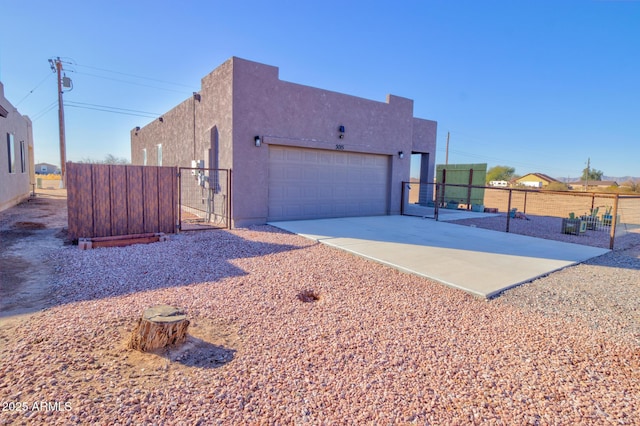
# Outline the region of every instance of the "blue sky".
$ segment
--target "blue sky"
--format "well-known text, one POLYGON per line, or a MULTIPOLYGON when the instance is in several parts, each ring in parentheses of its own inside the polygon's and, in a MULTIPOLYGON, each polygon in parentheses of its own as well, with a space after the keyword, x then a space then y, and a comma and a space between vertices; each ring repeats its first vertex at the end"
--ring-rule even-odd
POLYGON ((384 102, 388 93, 414 99, 414 116, 438 121, 436 163, 445 163, 446 132, 450 132, 449 163, 484 163, 515 167, 517 173, 542 172, 554 177, 579 177, 590 157, 592 167, 609 176, 640 175, 640 0, 438 1, 434 0, 385 2, 357 1, 217 1, 211 0, 157 1, 64 1, 0 0, 3 34, 0 40, 0 75, 8 101, 34 120, 35 161, 59 164, 56 80, 47 59, 60 56, 74 88, 65 94, 67 160, 102 159, 108 154, 130 158, 129 131, 137 125, 143 126, 199 90, 200 79, 230 57, 236 56, 280 67, 280 79, 384 102))

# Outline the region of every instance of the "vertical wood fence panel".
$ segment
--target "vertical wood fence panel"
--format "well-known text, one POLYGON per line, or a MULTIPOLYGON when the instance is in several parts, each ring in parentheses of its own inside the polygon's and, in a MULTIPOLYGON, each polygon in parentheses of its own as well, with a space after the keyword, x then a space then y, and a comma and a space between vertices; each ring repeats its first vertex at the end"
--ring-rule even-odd
POLYGON ((154 232, 175 233, 177 229, 176 224, 176 203, 178 198, 177 169, 173 167, 133 166, 67 163, 67 174, 69 235, 72 239, 135 234, 154 232))
POLYGON ((128 229, 130 234, 139 234, 144 233, 144 212, 142 170, 143 166, 127 166, 127 194, 128 216, 128 229))
POLYGON ((95 237, 111 236, 111 211, 110 194, 111 190, 110 183, 110 167, 102 167, 102 165, 92 164, 93 190, 93 199, 94 221, 93 225, 95 237))
POLYGON ((171 189, 177 188, 177 178, 175 170, 166 168, 158 169, 158 178, 159 212, 161 212, 159 219, 159 226, 160 232, 171 233, 176 225, 176 211, 175 207, 177 203, 176 192, 171 189))
POLYGON ((113 235, 123 235, 130 234, 128 227, 128 212, 127 193, 120 188, 127 188, 126 173, 126 166, 118 165, 112 165, 110 169, 111 174, 110 187, 111 225, 111 231, 113 235))
POLYGON ((69 235, 75 239, 79 235, 89 229, 93 232, 93 216, 92 197, 93 189, 91 174, 91 169, 88 167, 75 167, 75 164, 69 163, 71 167, 67 169, 68 212, 68 225, 69 235))
POLYGON ((144 232, 158 232, 159 228, 158 199, 158 175, 156 167, 145 167, 143 170, 143 187, 144 191, 143 195, 144 201, 144 232))

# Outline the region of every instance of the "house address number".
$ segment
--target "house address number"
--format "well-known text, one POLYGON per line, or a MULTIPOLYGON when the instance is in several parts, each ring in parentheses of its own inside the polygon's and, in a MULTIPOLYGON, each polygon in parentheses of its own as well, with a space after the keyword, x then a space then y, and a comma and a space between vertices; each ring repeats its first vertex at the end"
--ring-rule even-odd
POLYGON ((336 148, 334 149, 339 150, 344 150, 344 145, 342 144, 336 144, 336 148))

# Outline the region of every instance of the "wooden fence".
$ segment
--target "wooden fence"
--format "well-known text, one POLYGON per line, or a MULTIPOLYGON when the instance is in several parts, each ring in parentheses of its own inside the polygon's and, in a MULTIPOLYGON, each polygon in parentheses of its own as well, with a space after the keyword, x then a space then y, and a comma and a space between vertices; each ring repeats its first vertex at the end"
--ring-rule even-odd
POLYGON ((178 197, 177 172, 175 167, 88 164, 67 163, 68 230, 70 239, 138 234, 156 232, 175 233, 177 229, 177 220, 176 208, 178 197))

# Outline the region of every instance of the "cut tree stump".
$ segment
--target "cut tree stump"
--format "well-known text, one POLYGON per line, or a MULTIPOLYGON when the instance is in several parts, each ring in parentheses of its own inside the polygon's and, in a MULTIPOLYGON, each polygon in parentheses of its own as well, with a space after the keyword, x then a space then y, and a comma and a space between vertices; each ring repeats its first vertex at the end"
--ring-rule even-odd
POLYGON ((128 348, 146 352, 182 343, 187 339, 187 330, 190 323, 186 318, 185 314, 177 308, 166 305, 159 305, 146 309, 132 333, 128 344, 128 348))

